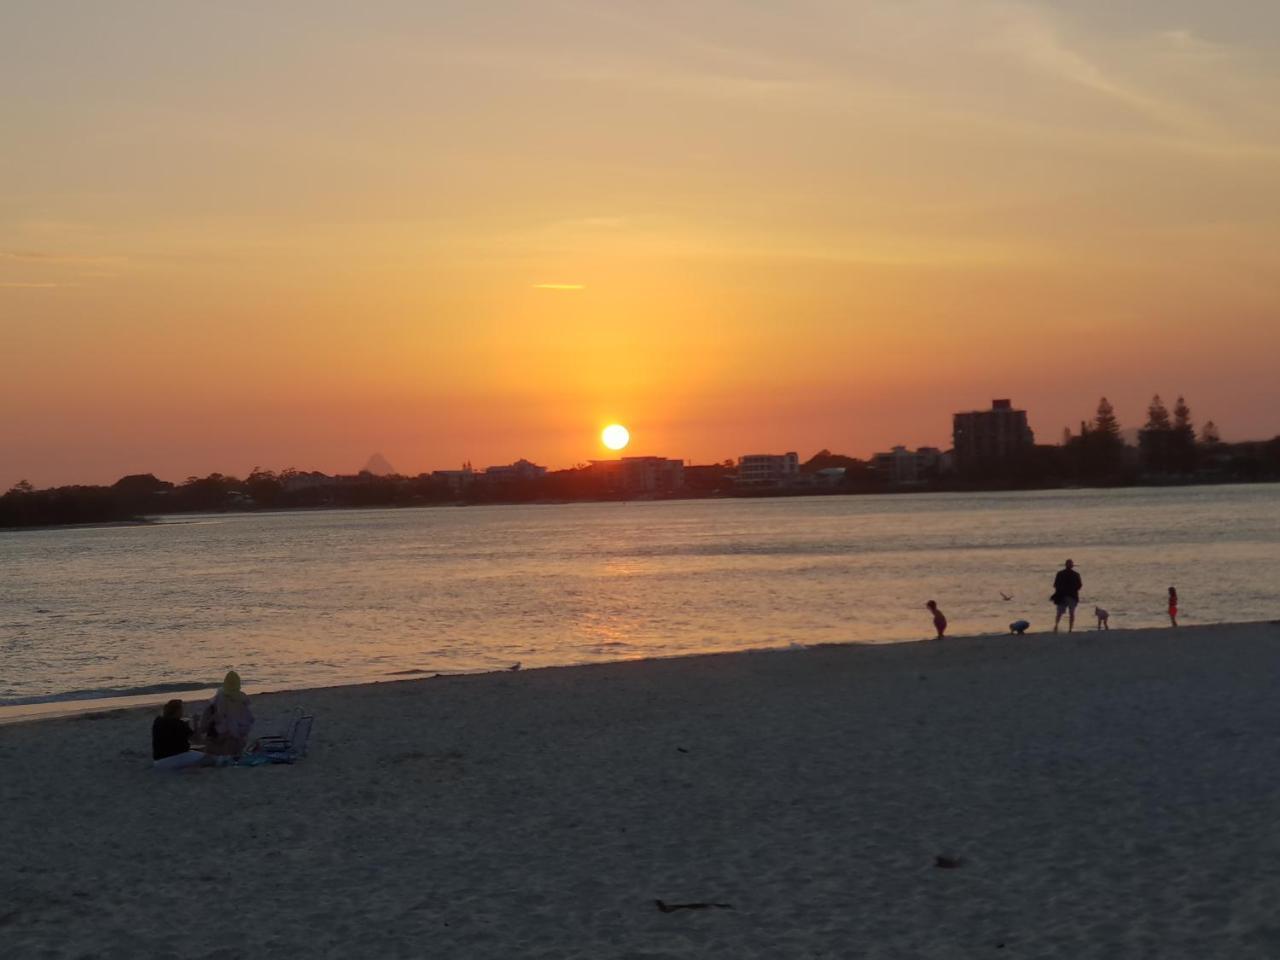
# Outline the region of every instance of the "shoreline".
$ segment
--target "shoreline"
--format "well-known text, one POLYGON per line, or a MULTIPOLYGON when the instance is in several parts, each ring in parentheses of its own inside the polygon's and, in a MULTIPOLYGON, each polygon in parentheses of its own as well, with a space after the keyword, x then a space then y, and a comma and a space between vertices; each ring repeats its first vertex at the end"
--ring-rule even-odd
MULTIPOLYGON (((494 677, 605 668, 625 664, 643 664, 775 654, 788 654, 827 649, 935 648, 940 645, 973 644, 1005 640, 1015 647, 1062 638, 1096 637, 1103 639, 1170 634, 1174 627, 1118 628, 1104 631, 1091 627, 1073 631, 1029 633, 1021 636, 999 633, 948 636, 940 642, 931 638, 897 641, 856 641, 823 643, 793 647, 760 647, 731 651, 721 651, 530 667, 514 672, 508 669, 465 671, 416 671, 410 676, 390 674, 384 679, 362 678, 343 683, 297 686, 287 683, 258 685, 246 683, 245 692, 254 698, 351 690, 375 689, 398 684, 413 684, 458 677, 494 677)), ((217 682, 206 687, 88 699, 51 700, 20 704, 0 704, 0 726, 79 718, 92 714, 132 712, 157 709, 171 698, 195 701, 211 698, 218 686, 217 682)), ((1280 625, 1280 619, 1183 625, 1175 629, 1181 635, 1196 632, 1280 625)))
POLYGON ((62 530, 84 530, 134 527, 158 525, 164 522, 160 517, 169 515, 148 515, 125 520, 83 522, 64 524, 45 524, 0 526, 0 533, 43 532, 62 530))

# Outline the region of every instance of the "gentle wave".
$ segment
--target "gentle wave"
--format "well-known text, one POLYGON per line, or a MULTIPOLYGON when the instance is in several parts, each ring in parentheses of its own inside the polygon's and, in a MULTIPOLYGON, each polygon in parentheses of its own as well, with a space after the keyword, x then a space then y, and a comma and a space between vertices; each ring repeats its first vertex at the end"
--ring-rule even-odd
POLYGON ((83 689, 45 695, 7 699, 0 699, 0 706, 23 706, 35 704, 68 701, 108 699, 122 697, 216 689, 219 685, 219 681, 181 681, 130 687, 83 689))

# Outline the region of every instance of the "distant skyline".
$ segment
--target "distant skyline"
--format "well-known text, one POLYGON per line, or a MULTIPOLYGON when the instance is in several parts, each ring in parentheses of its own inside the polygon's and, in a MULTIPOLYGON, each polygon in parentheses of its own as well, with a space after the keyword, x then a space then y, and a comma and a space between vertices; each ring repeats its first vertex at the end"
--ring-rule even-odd
POLYGON ((108 482, 136 471, 174 478, 263 467, 355 471, 377 450, 404 473, 528 458, 555 468, 607 455, 598 432, 614 420, 633 432, 628 452, 711 462, 751 452, 831 450, 863 458, 895 444, 950 446, 950 415, 1007 396, 1027 412, 1039 442, 1055 443, 1108 395, 1124 427, 1140 426, 1152 393, 1186 396, 1198 425, 1212 418, 1228 440, 1280 434, 1280 58, 1280 4, 1186 0, 933 0, 699 4, 394 2, 243 5, 76 4, 19 0, 0 7, 0 80, 7 90, 0 116, 0 485, 108 482))
MULTIPOLYGON (((363 472, 385 475, 417 476, 439 470, 455 470, 468 465, 478 473, 491 466, 506 466, 521 460, 539 461, 527 454, 517 454, 504 459, 484 460, 466 457, 457 462, 420 465, 410 469, 402 469, 380 451, 373 451, 361 459, 359 467, 348 464, 321 466, 293 462, 279 463, 268 460, 255 461, 250 467, 225 466, 194 472, 165 472, 140 465, 116 475, 94 478, 79 477, 46 484, 34 481, 34 486, 77 484, 109 484, 125 476, 137 474, 154 474, 161 479, 180 481, 190 476, 205 476, 216 473, 243 478, 256 468, 276 472, 288 469, 337 475, 352 475, 363 472)), ((624 457, 663 456, 682 460, 689 465, 710 465, 752 454, 778 454, 797 452, 803 462, 824 449, 834 454, 845 455, 869 461, 874 453, 889 452, 894 446, 951 448, 952 437, 949 429, 946 438, 932 443, 906 444, 896 441, 867 452, 852 452, 837 445, 803 448, 783 443, 767 448, 758 446, 706 458, 682 457, 669 451, 638 452, 629 445, 620 449, 613 449, 602 443, 591 453, 571 462, 537 464, 552 470, 569 469, 589 462, 624 457)), ((1148 404, 1143 403, 1142 418, 1133 422, 1121 421, 1121 433, 1126 443, 1137 445, 1137 436, 1146 416, 1148 404)), ((1223 432, 1215 420, 1220 439, 1227 443, 1248 440, 1266 441, 1280 433, 1254 437, 1239 437, 1223 432)), ((1035 433, 1036 444, 1058 445, 1062 440, 1062 429, 1051 437, 1035 433)), ((1205 421, 1214 419, 1209 417, 1194 421, 1197 438, 1205 421)), ((32 482, 28 476, 9 482, 0 481, 5 490, 19 480, 32 482)), ((1078 422, 1063 426, 1078 435, 1080 426, 1078 422)), ((1096 409, 1080 419, 1091 423, 1096 409)), ((1165 405, 1171 408, 1174 400, 1169 400, 1165 405)))

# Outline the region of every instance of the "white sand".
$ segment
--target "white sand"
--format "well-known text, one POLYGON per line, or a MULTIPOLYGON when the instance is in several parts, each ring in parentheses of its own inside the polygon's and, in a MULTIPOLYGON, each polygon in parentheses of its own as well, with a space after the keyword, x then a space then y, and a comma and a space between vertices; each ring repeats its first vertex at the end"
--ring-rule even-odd
POLYGON ((1258 624, 758 653, 417 681, 260 696, 254 706, 265 721, 303 703, 319 715, 311 757, 297 766, 158 774, 148 769, 150 714, 138 711, 0 727, 0 957, 408 957, 479 958, 852 957, 1277 958, 1280 943, 1280 625, 1258 624), (653 900, 729 902, 734 909, 660 913, 653 900), (959 869, 936 869, 936 854, 964 858, 959 869))

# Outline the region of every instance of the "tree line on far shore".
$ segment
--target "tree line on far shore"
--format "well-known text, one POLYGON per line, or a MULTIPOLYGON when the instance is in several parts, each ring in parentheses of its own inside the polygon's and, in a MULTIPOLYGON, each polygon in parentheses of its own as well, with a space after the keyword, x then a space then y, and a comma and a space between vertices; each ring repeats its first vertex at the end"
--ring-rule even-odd
MULTIPOLYGON (((617 487, 616 481, 582 466, 534 477, 494 479, 478 473, 465 487, 438 475, 381 476, 366 472, 344 477, 255 469, 243 478, 215 473, 174 484, 149 474, 125 476, 110 486, 68 486, 38 490, 23 480, 0 497, 0 528, 134 521, 145 516, 249 510, 415 506, 456 503, 556 502, 630 499, 636 493, 617 487)), ((920 478, 911 490, 1037 489, 1070 486, 1119 486, 1146 483, 1206 483, 1280 481, 1280 435, 1269 441, 1223 443, 1213 422, 1206 422, 1197 436, 1188 406, 1180 396, 1171 415, 1158 395, 1152 401, 1136 447, 1125 443, 1112 405, 1102 397, 1093 420, 1082 422, 1078 433, 1066 432, 1060 445, 1036 445, 1020 457, 982 464, 966 475, 942 471, 920 478)), ((824 471, 840 467, 844 473, 836 482, 798 483, 782 489, 747 491, 735 489, 736 467, 732 461, 684 467, 684 488, 666 495, 693 498, 751 493, 757 495, 889 493, 899 489, 865 461, 822 450, 800 466, 802 480, 814 480, 824 471)))
POLYGON ((1079 472, 1088 478, 1099 479, 1122 475, 1135 467, 1148 474, 1192 474, 1220 443, 1216 426, 1211 421, 1205 425, 1202 449, 1198 447, 1190 410, 1182 396, 1178 397, 1172 420, 1161 398, 1155 395, 1148 409, 1148 420, 1138 434, 1137 459, 1127 455, 1127 448, 1121 437, 1119 425, 1112 406, 1105 397, 1101 398, 1093 422, 1081 422, 1079 435, 1065 435, 1063 446, 1075 463, 1079 472))
POLYGON ((1170 479, 1187 478, 1252 480, 1275 476, 1277 467, 1275 460, 1279 437, 1269 443, 1223 444, 1215 423, 1207 421, 1198 437, 1191 419, 1191 411, 1183 397, 1179 395, 1171 415, 1158 393, 1151 399, 1146 423, 1138 431, 1136 450, 1125 443, 1113 408, 1106 397, 1100 398, 1094 420, 1081 422, 1079 434, 1065 433, 1061 447, 1066 463, 1076 479, 1088 483, 1134 483, 1144 479, 1170 479))

